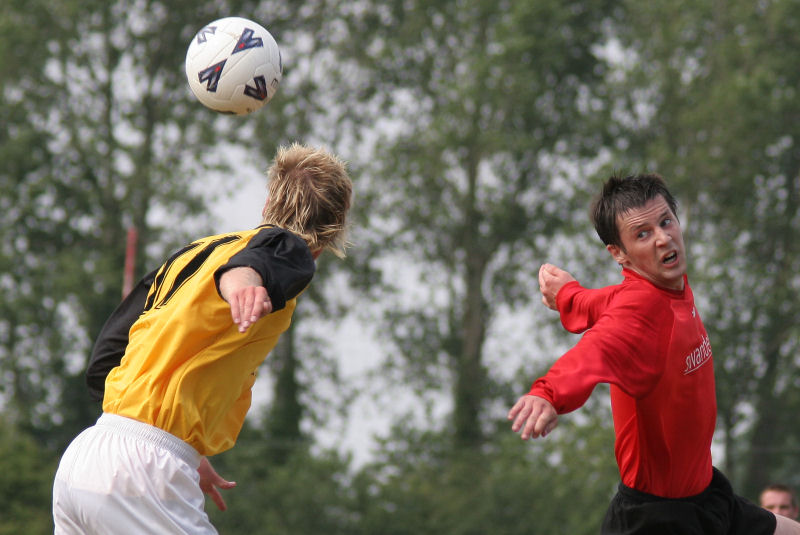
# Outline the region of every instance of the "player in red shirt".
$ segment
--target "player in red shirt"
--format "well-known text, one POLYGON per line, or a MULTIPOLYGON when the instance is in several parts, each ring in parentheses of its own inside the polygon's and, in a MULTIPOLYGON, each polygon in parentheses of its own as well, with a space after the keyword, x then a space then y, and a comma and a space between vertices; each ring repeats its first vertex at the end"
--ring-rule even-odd
POLYGON ((691 535, 745 535, 800 534, 800 524, 775 515, 734 494, 726 477, 712 466, 710 449, 716 418, 716 404, 712 350, 686 277, 687 262, 680 224, 676 215, 676 202, 658 175, 647 174, 624 177, 612 175, 591 208, 594 226, 610 254, 622 268, 623 282, 601 289, 584 289, 569 273, 547 263, 538 271, 543 304, 559 312, 563 326, 570 332, 586 332, 577 344, 554 363, 548 373, 535 381, 529 393, 521 397, 509 412, 513 432, 521 432, 522 439, 545 437, 557 424, 557 416, 582 407, 597 384, 609 382, 616 438, 615 453, 621 476, 620 488, 610 504, 602 529, 603 535, 691 535))

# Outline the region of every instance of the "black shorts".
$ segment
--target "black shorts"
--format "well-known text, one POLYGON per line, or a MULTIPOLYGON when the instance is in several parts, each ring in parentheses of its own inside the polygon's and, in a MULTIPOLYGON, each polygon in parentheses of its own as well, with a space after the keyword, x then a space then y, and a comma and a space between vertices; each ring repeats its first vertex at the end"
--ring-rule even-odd
POLYGON ((772 513, 735 494, 727 478, 714 468, 711 483, 701 494, 684 498, 670 499, 643 493, 621 484, 608 509, 601 531, 601 535, 773 535, 776 527, 776 519, 772 513))

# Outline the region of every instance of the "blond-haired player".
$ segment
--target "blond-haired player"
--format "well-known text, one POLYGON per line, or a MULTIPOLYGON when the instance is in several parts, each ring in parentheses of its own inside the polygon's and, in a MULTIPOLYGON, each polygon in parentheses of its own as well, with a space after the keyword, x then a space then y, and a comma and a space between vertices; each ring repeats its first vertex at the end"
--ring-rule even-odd
POLYGON ((324 150, 296 144, 279 149, 269 170, 267 199, 262 214, 262 225, 254 229, 200 238, 173 254, 161 267, 143 278, 107 321, 97 340, 86 375, 91 395, 103 401, 103 413, 95 425, 80 433, 64 453, 54 481, 53 511, 56 534, 216 533, 205 512, 203 492, 209 493, 219 508, 226 508, 218 489, 235 486, 217 475, 206 458, 233 447, 248 410, 257 369, 289 326, 297 297, 313 278, 316 258, 325 250, 344 257, 346 220, 351 201, 352 184, 342 160, 324 150))

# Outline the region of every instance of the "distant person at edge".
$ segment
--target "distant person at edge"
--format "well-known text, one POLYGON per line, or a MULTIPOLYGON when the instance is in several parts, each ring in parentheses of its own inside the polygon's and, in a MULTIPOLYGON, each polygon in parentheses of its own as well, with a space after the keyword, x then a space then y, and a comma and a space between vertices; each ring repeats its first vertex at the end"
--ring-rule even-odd
POLYGON ((800 525, 787 517, 778 516, 735 494, 725 476, 712 466, 711 443, 717 415, 712 350, 686 275, 687 261, 676 202, 660 176, 651 173, 628 176, 614 175, 607 180, 590 208, 594 227, 614 261, 622 267, 622 283, 599 289, 585 289, 567 272, 547 263, 540 267, 539 281, 543 304, 559 312, 563 327, 572 333, 586 332, 573 348, 557 359, 545 376, 535 380, 529 393, 521 397, 507 414, 514 432, 521 432, 521 439, 544 437, 556 427, 558 416, 582 407, 598 383, 609 383, 616 439, 615 450, 621 481, 602 524, 602 535, 751 535, 800 534, 800 525))
POLYGON ((798 508, 797 497, 793 488, 783 484, 775 483, 764 488, 760 494, 759 499, 761 506, 777 515, 781 515, 796 520, 800 512, 800 508, 798 508))

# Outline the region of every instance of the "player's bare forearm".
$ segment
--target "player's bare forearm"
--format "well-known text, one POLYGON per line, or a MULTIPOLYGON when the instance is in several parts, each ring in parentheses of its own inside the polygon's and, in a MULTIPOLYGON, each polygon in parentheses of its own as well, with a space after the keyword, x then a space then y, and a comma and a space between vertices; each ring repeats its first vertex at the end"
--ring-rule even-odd
POLYGON ((238 331, 244 333, 256 320, 272 312, 272 304, 260 275, 254 269, 247 267, 235 267, 222 274, 219 280, 219 287, 220 293, 230 306, 232 321, 238 325, 238 331))
POLYGON ((540 268, 538 276, 540 288, 542 295, 542 302, 549 308, 553 310, 557 310, 556 301, 556 297, 560 289, 569 282, 576 280, 571 274, 551 264, 543 264, 540 268))
POLYGON ((557 425, 558 416, 556 410, 550 402, 541 397, 530 395, 523 395, 515 404, 508 413, 508 419, 513 420, 512 427, 512 432, 517 432, 521 431, 520 435, 523 440, 530 438, 544 437, 552 431, 557 425))

